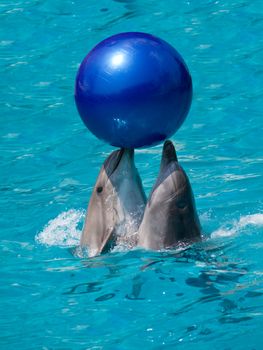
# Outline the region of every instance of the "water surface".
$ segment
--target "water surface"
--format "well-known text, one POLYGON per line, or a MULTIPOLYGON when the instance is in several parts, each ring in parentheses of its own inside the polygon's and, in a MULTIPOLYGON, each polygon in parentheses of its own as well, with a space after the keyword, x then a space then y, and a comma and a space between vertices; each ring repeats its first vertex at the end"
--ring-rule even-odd
MULTIPOLYGON (((263 324, 263 246, 262 117, 263 1, 182 1, 78 1, 3 0, 0 5, 1 26, 0 33, 1 115, 0 144, 1 234, 0 238, 1 262, 1 292, 0 343, 3 349, 101 349, 206 349, 261 349, 263 324), (79 258, 71 248, 78 244, 86 206, 101 164, 113 148, 98 140, 86 130, 77 113, 73 96, 76 71, 85 54, 99 41, 120 31, 145 31, 161 37, 175 46, 185 59, 192 75, 194 87, 194 100, 187 120, 173 138, 179 158, 191 181, 205 237, 204 241, 185 250, 173 252, 117 251, 92 259, 79 258)), ((148 194, 155 180, 160 162, 161 145, 153 148, 139 150, 136 154, 136 162, 148 194)))

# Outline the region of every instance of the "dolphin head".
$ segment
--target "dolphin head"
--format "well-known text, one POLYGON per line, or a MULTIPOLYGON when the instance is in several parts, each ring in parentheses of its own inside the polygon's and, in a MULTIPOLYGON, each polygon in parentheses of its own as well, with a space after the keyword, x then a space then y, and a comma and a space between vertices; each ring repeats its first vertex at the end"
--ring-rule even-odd
POLYGON ((174 146, 172 142, 168 140, 164 144, 162 153, 162 157, 159 174, 148 200, 143 219, 139 231, 139 245, 151 249, 162 249, 174 246, 181 241, 185 241, 194 240, 200 237, 200 223, 196 211, 194 198, 189 179, 183 169, 179 164, 174 146))
POLYGON ((120 149, 111 153, 102 166, 94 188, 90 200, 81 239, 81 246, 89 248, 89 255, 94 256, 99 254, 114 245, 119 235, 130 234, 137 232, 142 218, 146 200, 140 177, 134 163, 134 149, 120 149))

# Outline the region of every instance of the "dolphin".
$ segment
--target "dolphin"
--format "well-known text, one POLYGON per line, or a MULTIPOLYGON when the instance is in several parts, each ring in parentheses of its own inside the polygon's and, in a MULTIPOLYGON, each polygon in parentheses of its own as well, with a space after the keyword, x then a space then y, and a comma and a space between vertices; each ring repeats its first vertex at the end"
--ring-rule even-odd
POLYGON ((201 239, 201 227, 195 206, 195 202, 190 182, 185 172, 178 162, 176 152, 173 143, 167 139, 163 147, 161 164, 159 174, 155 184, 148 199, 144 214, 138 233, 138 246, 142 247, 146 249, 157 250, 171 248, 175 246, 180 242, 192 242, 201 239))
POLYGON ((80 242, 81 248, 88 248, 88 253, 90 257, 96 256, 103 252, 107 251, 115 245, 123 242, 134 246, 137 242, 137 234, 143 215, 146 203, 146 197, 143 188, 141 179, 134 163, 134 150, 122 148, 111 153, 102 166, 90 199, 80 242))

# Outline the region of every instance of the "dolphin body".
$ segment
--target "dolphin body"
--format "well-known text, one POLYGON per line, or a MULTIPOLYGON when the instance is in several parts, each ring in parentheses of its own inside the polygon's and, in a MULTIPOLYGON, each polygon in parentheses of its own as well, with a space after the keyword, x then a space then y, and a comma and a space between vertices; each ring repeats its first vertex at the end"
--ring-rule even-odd
POLYGON ((199 219, 196 211, 194 198, 190 183, 188 178, 182 167, 178 163, 176 152, 172 141, 165 141, 163 148, 162 157, 159 175, 149 197, 145 210, 142 222, 139 229, 139 236, 138 245, 146 249, 157 250, 169 248, 176 246, 180 242, 192 242, 201 239, 201 229, 199 219))
POLYGON ((146 202, 146 198, 140 177, 134 163, 134 149, 121 149, 111 153, 102 166, 90 199, 81 238, 80 244, 82 248, 88 248, 88 255, 92 257, 108 250, 117 243, 124 242, 134 246, 137 242, 137 235, 144 211, 146 202))

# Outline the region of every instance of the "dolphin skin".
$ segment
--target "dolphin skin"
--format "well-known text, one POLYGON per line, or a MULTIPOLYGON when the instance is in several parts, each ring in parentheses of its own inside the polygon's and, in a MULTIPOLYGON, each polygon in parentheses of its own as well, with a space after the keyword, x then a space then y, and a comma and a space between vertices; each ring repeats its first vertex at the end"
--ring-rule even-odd
POLYGON ((139 229, 139 236, 138 245, 146 249, 157 250, 175 247, 180 242, 190 243, 201 239, 201 229, 199 219, 196 211, 194 198, 190 182, 185 172, 178 162, 176 152, 173 143, 169 140, 164 143, 160 171, 158 177, 149 197, 145 210, 142 222, 139 229))
POLYGON ((88 253, 90 257, 98 255, 103 252, 107 251, 120 241, 128 242, 134 246, 137 242, 137 235, 144 211, 146 202, 146 198, 140 177, 134 163, 134 149, 121 149, 111 153, 102 166, 90 199, 81 238, 80 244, 82 248, 88 248, 88 253))

